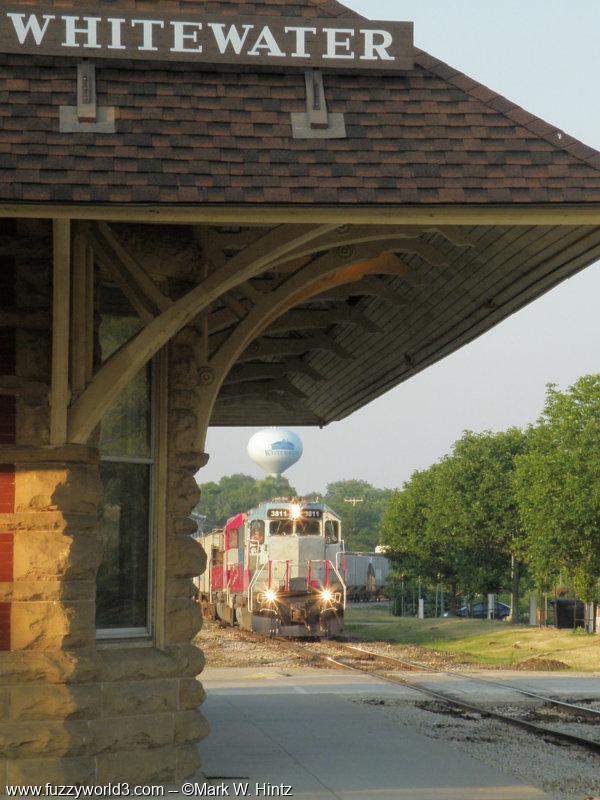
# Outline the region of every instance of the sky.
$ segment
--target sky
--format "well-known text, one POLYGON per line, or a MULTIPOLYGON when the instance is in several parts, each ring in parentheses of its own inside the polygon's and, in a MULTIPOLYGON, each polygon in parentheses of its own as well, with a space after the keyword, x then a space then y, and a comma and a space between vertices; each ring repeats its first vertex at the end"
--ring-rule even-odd
MULTIPOLYGON (((600 263, 578 274, 469 345, 390 392, 343 421, 322 429, 296 428, 304 443, 304 458, 285 474, 300 493, 325 490, 327 483, 350 478, 362 479, 380 487, 399 488, 415 469, 425 468, 448 452, 464 430, 502 430, 512 425, 525 426, 536 421, 543 407, 546 385, 553 382, 565 388, 584 374, 600 372, 600 263)), ((346 5, 370 18, 415 21, 415 44, 588 144, 600 150, 600 92, 597 77, 600 73, 600 2, 594 0, 394 0, 347 0, 346 5)), ((260 478, 262 474, 246 455, 246 443, 256 428, 210 429, 207 443, 210 462, 197 476, 200 482, 218 480, 224 475, 240 471, 260 478)))

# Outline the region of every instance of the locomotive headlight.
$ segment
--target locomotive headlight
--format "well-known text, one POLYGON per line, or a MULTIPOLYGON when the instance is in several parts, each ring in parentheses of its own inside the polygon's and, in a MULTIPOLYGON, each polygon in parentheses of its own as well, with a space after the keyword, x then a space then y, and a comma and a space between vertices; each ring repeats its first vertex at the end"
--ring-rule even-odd
POLYGON ((333 592, 329 589, 324 589, 321 593, 321 598, 323 602, 328 604, 332 602, 334 596, 333 592))
POLYGON ((292 505, 290 512, 290 513, 292 520, 297 520, 301 517, 302 513, 301 507, 298 505, 292 505))
POLYGON ((269 603, 274 603, 277 599, 277 592, 273 589, 268 589, 265 593, 265 600, 269 603))

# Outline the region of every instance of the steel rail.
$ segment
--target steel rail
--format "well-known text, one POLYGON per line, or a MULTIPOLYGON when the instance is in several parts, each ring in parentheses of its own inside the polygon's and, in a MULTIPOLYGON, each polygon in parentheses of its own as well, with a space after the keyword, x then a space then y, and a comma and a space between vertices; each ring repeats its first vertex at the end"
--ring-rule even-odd
POLYGON ((388 676, 339 661, 327 655, 326 660, 342 668, 355 671, 395 685, 402 685, 414 689, 423 694, 434 698, 448 705, 452 705, 482 716, 492 718, 514 727, 518 727, 529 732, 546 739, 550 738, 560 742, 566 742, 600 754, 600 742, 550 728, 546 728, 525 720, 512 717, 490 709, 484 708, 439 692, 402 678, 392 678, 388 676))
MULTIPOLYGON (((573 734, 551 728, 543 727, 532 722, 507 715, 457 698, 429 688, 406 678, 394 677, 341 661, 325 654, 308 650, 290 640, 263 636, 254 632, 244 631, 253 640, 274 641, 291 651, 301 654, 305 660, 313 661, 317 658, 343 669, 360 673, 391 684, 407 687, 446 704, 517 727, 542 738, 568 743, 596 753, 600 754, 600 742, 573 734)), ((412 668, 439 674, 456 675, 470 679, 472 678, 463 674, 437 670, 425 665, 338 642, 330 641, 328 644, 350 652, 354 656, 357 652, 384 661, 403 664, 412 668)), ((537 698, 549 703, 559 703, 573 710, 582 708, 541 696, 537 698)), ((497 684, 504 688, 514 690, 514 687, 504 684, 497 684)), ((493 684, 496 682, 479 679, 483 683, 493 684)), ((595 711, 590 709, 582 709, 586 711, 595 711)), ((529 695, 536 696, 534 692, 529 695)))
POLYGON ((582 706, 539 694, 539 693, 494 680, 466 674, 458 671, 439 670, 417 662, 371 651, 352 645, 343 645, 344 648, 355 652, 362 653, 385 660, 436 674, 462 678, 464 680, 481 684, 495 686, 538 700, 550 706, 575 714, 586 716, 591 719, 600 719, 600 710, 582 706))

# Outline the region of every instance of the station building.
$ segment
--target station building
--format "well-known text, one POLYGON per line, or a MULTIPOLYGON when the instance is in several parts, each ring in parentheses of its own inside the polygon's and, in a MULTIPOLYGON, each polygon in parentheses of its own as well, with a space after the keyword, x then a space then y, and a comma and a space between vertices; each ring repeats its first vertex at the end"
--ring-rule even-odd
POLYGON ((327 425, 344 417, 479 335, 600 256, 600 154, 414 46, 411 24, 370 22, 332 0, 165 2, 129 0, 96 3, 92 14, 69 2, 1 2, 0 6, 0 707, 0 784, 156 783, 183 780, 200 768, 197 744, 209 731, 201 712, 203 654, 191 643, 201 624, 192 581, 206 566, 189 514, 200 498, 194 475, 206 464, 205 437, 208 425, 327 425))

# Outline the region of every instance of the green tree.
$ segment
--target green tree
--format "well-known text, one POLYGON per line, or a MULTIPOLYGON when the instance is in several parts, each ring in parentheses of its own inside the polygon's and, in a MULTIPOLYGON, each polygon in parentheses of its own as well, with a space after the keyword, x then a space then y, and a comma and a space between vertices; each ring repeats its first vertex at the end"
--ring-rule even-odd
POLYGON ((513 600, 514 622, 518 621, 520 585, 523 574, 523 537, 514 488, 515 458, 525 452, 527 437, 520 429, 512 428, 504 432, 465 433, 455 444, 451 455, 445 459, 446 469, 440 472, 429 522, 443 541, 455 543, 452 549, 455 555, 456 577, 469 597, 477 593, 498 592, 510 586, 513 600))
POLYGON ((415 473, 400 492, 394 496, 384 517, 382 528, 382 543, 391 547, 398 569, 413 577, 420 577, 432 583, 444 583, 450 587, 453 600, 460 594, 472 597, 480 593, 497 592, 511 584, 511 572, 514 609, 518 609, 521 562, 522 536, 513 488, 514 458, 525 449, 525 435, 516 428, 503 433, 466 433, 455 445, 451 454, 427 470, 415 473))
POLYGON ((317 498, 331 507, 342 519, 342 531, 347 551, 373 551, 379 541, 381 520, 394 491, 387 489, 379 489, 362 480, 344 480, 328 484, 324 496, 316 493, 310 495, 305 499, 313 499, 317 498))
POLYGON ((286 478, 270 476, 262 480, 257 480, 248 475, 237 474, 223 477, 218 483, 212 482, 200 484, 201 499, 195 511, 199 514, 206 516, 205 530, 224 526, 228 519, 237 514, 247 511, 261 503, 279 497, 295 497, 297 493, 294 487, 290 485, 286 478))
POLYGON ((517 460, 515 484, 521 520, 526 535, 525 548, 531 570, 540 586, 549 586, 561 576, 570 577, 579 596, 586 601, 597 600, 600 569, 600 375, 590 375, 582 378, 566 391, 560 392, 555 385, 548 385, 545 407, 538 424, 529 430, 529 450, 517 460))
POLYGON ((381 531, 381 543, 389 547, 395 566, 395 575, 402 580, 420 579, 431 586, 443 583, 450 589, 453 607, 461 589, 458 585, 457 566, 457 540, 445 535, 443 530, 432 523, 432 512, 436 505, 438 496, 447 479, 445 475, 450 467, 449 460, 445 460, 422 471, 416 471, 404 485, 402 490, 394 494, 383 517, 381 531))

